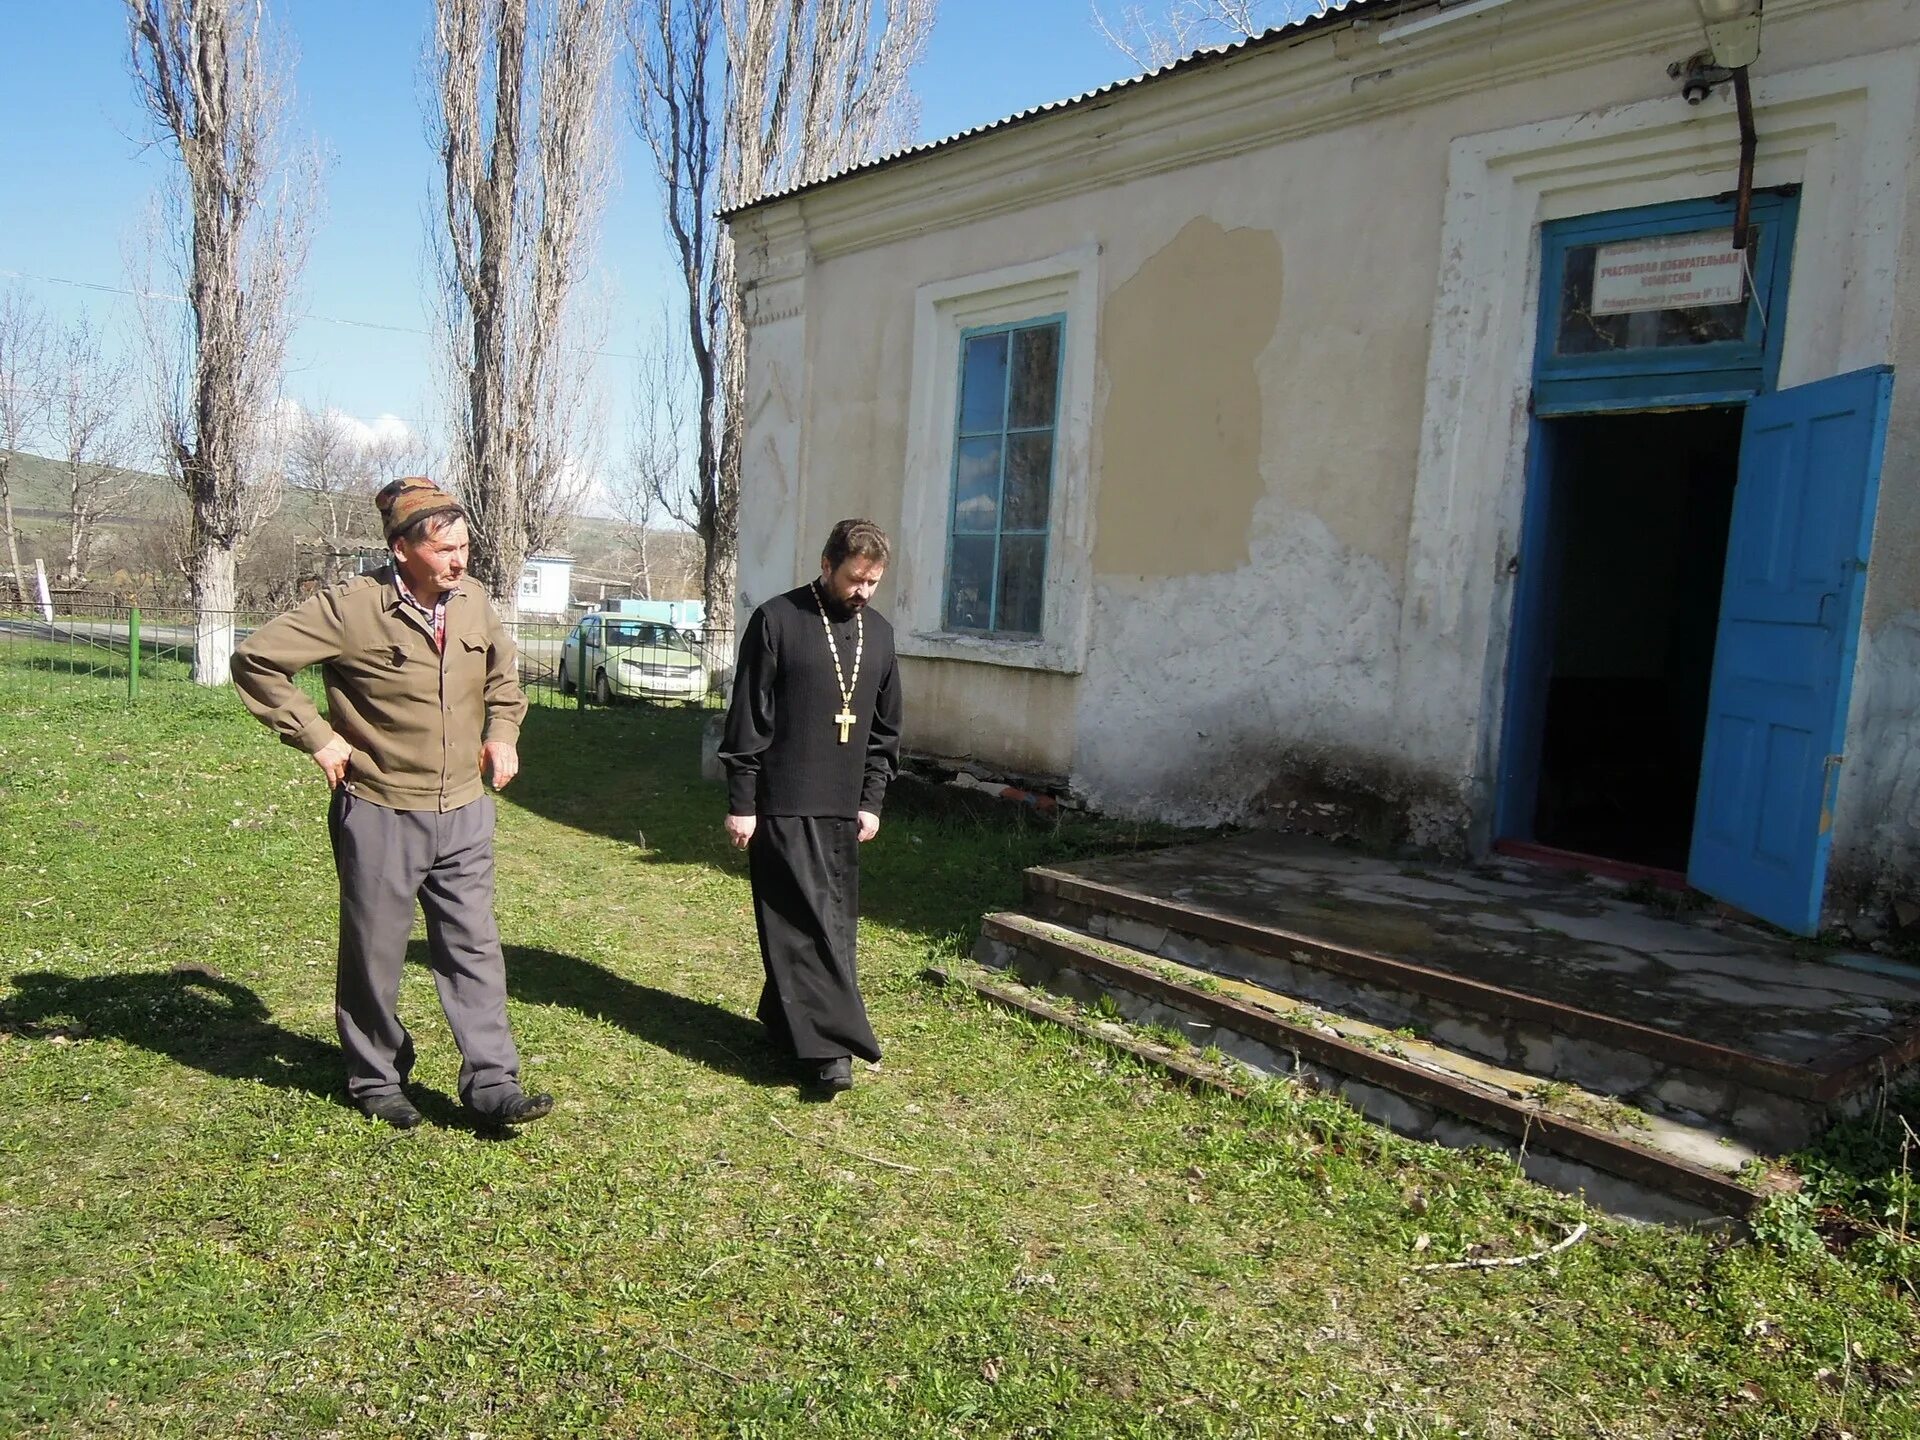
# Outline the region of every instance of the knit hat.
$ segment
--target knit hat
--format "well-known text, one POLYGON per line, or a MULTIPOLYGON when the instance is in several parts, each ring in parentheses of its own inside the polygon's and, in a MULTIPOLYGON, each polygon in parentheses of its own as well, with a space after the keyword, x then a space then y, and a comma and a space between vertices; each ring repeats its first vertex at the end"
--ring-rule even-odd
POLYGON ((375 495, 375 503, 380 513, 385 537, 389 543, 399 534, 420 519, 432 515, 447 513, 464 517, 464 511, 457 499, 423 475, 394 479, 375 495))

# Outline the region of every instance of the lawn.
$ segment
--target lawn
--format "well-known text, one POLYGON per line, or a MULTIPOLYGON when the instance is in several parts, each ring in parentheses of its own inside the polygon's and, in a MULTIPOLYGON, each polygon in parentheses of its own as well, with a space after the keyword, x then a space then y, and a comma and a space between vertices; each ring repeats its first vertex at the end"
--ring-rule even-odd
POLYGON ((16 653, 0 666, 0 1431, 21 1435, 396 1436, 1765 1436, 1920 1435, 1913 1374, 1920 1315, 1908 1280, 1813 1245, 1678 1234, 1617 1224, 1523 1181, 1506 1162, 1394 1140, 1332 1101, 1274 1083, 1243 1100, 1188 1092, 1096 1045, 996 1010, 921 976, 966 951, 979 916, 1016 898, 1020 867, 1139 838, 1114 825, 973 819, 898 803, 866 856, 862 970, 886 1061, 834 1104, 811 1103, 767 1054, 751 1012, 760 982, 743 865, 720 835, 721 792, 697 776, 699 713, 537 707, 500 812, 499 903, 526 1079, 558 1096, 556 1115, 506 1141, 471 1129, 451 1097, 458 1063, 424 969, 412 967, 403 994, 429 1127, 401 1136, 343 1107, 331 1027, 332 889, 318 771, 246 718, 233 696, 156 678, 129 709, 124 678, 50 677, 16 653), (1552 1243, 1583 1219, 1592 1231, 1553 1259, 1495 1271, 1421 1268, 1469 1254, 1519 1255, 1552 1243))

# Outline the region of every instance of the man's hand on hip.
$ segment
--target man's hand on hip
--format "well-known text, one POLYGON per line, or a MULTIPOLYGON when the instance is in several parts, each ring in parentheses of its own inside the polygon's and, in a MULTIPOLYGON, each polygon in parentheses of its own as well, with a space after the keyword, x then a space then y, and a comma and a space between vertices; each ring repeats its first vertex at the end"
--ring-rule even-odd
POLYGON ((518 774, 519 764, 516 745, 501 741, 486 741, 481 752, 483 769, 489 771, 494 789, 502 789, 518 774))
POLYGON ((880 827, 880 817, 875 813, 862 810, 857 812, 859 824, 858 839, 860 843, 868 842, 878 834, 880 827))
POLYGON ((323 747, 312 753, 312 759, 326 776, 330 789, 338 787, 347 776, 353 746, 343 737, 336 733, 323 747))
POLYGON ((757 828, 757 817, 753 815, 742 815, 728 814, 725 823, 725 831, 732 846, 737 849, 745 849, 751 841, 757 828))

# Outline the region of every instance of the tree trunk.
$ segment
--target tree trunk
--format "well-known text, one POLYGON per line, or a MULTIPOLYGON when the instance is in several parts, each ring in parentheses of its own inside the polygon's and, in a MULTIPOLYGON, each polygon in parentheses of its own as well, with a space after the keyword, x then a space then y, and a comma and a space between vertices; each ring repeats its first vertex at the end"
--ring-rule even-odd
POLYGON ((77 588, 83 579, 89 557, 90 543, 90 517, 87 506, 87 494, 80 466, 69 464, 69 536, 63 578, 67 584, 77 588))
POLYGON ((703 590, 708 606, 705 622, 705 645, 712 680, 730 700, 735 666, 737 632, 734 613, 736 603, 738 562, 737 544, 708 543, 703 570, 703 590), (714 597, 724 597, 723 604, 717 605, 714 597))
POLYGON ((27 595, 18 549, 18 535, 12 505, 9 465, 0 462, 0 525, 4 526, 8 563, 16 603, 25 604, 27 595))
POLYGON ((225 685, 230 677, 230 661, 235 642, 236 576, 235 551, 208 539, 197 546, 189 579, 195 618, 195 653, 193 677, 195 683, 205 686, 225 685))

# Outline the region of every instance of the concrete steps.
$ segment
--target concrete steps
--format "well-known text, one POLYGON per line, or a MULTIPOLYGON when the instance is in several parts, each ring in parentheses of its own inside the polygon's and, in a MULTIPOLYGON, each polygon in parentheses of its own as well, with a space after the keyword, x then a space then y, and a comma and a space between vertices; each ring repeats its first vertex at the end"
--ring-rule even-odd
MULTIPOLYGON (((986 917, 974 958, 1016 983, 980 976, 971 983, 990 998, 1057 1022, 1074 1023, 1037 990, 1095 1008, 1094 1019, 1074 1024, 1101 1039, 1168 1060, 1212 1050, 1259 1074, 1294 1075, 1342 1096, 1368 1117, 1403 1134, 1448 1145, 1485 1147, 1514 1154, 1531 1177, 1616 1213, 1664 1224, 1742 1219, 1785 1181, 1765 1168, 1764 1153, 1734 1127, 1706 1116, 1640 1107, 1569 1077, 1506 1064, 1458 1044, 1412 1011, 1404 998, 1372 996, 1373 983, 1344 988, 1319 981, 1325 970, 1289 957, 1283 972, 1296 985, 1278 986, 1222 968, 1219 938, 1195 937, 1108 896, 1061 890, 1081 877, 1030 871, 1030 901, 1073 914, 1079 925, 1015 913, 986 917), (1145 1029, 1132 1039, 1100 1033, 1102 1012, 1145 1029)), ((1192 1064, 1169 1066, 1192 1079, 1192 1064)))
POLYGON ((1783 1154, 1807 1145, 1843 1107, 1851 1072, 1792 1064, 1430 966, 1136 890, 1070 871, 1039 868, 1027 872, 1025 913, 1152 957, 1238 981, 1389 1030, 1409 1028, 1465 1058, 1618 1099, 1649 1116, 1726 1134, 1755 1153, 1783 1154))

